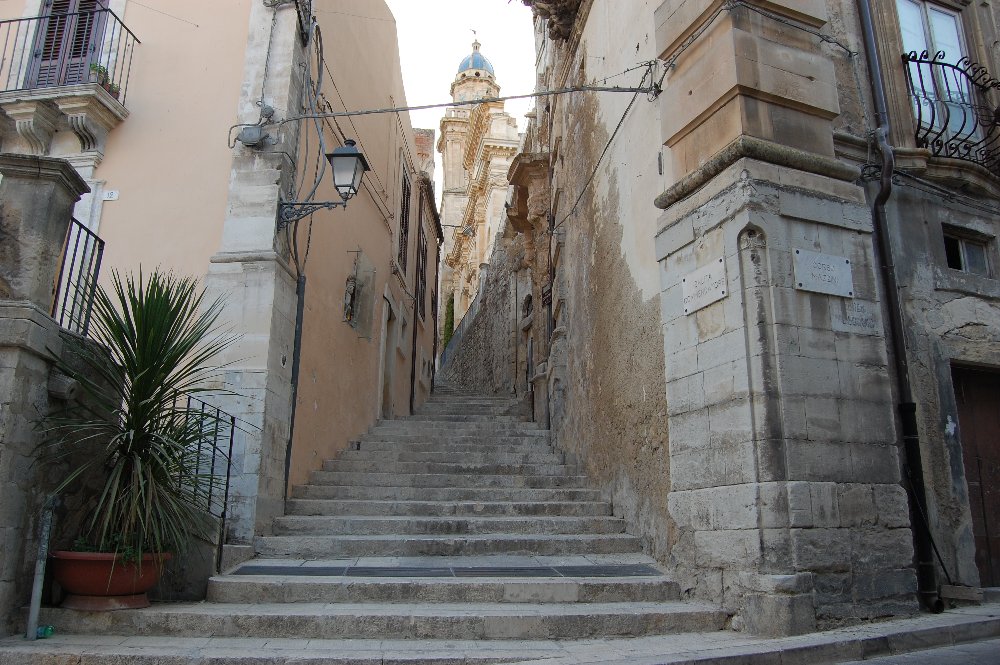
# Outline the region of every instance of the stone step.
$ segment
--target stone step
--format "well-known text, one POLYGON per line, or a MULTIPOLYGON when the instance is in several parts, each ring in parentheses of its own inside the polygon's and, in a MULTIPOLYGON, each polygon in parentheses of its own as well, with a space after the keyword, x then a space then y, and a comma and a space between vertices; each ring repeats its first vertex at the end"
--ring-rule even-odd
POLYGON ((562 459, 562 453, 553 450, 547 442, 509 443, 498 445, 485 445, 478 443, 456 443, 440 444, 428 442, 412 441, 387 441, 369 440, 352 442, 349 450, 355 450, 360 452, 371 451, 422 453, 435 453, 448 456, 453 460, 463 455, 470 454, 514 454, 518 455, 531 453, 540 454, 554 454, 562 459))
POLYGON ((426 402, 416 411, 416 415, 432 415, 436 414, 451 415, 478 415, 482 414, 491 415, 514 415, 519 416, 525 415, 516 411, 521 408, 518 404, 509 402, 484 403, 480 402, 466 402, 462 403, 448 402, 426 402))
POLYGON ((326 516, 349 515, 359 516, 378 515, 421 516, 525 515, 600 516, 613 514, 610 503, 598 501, 539 501, 507 502, 455 501, 341 500, 289 499, 286 503, 286 515, 313 515, 326 516))
POLYGON ((441 535, 327 536, 260 536, 255 539, 255 551, 259 556, 307 558, 378 556, 388 557, 409 556, 469 556, 507 554, 552 556, 556 555, 633 553, 641 551, 641 542, 633 536, 626 534, 563 534, 559 535, 517 534, 488 534, 463 536, 441 535))
POLYGON ((362 474, 378 473, 436 475, 446 474, 459 476, 468 475, 514 475, 537 476, 565 476, 571 473, 570 467, 560 464, 517 463, 511 464, 492 462, 470 462, 464 457, 453 457, 453 462, 431 461, 398 461, 386 459, 372 453, 367 459, 341 459, 325 461, 322 466, 323 472, 362 474))
POLYGON ((208 637, 204 638, 120 636, 112 635, 58 635, 49 639, 30 642, 21 639, 0 641, 0 665, 286 665, 291 662, 297 665, 490 665, 565 656, 562 642, 549 640, 529 642, 517 641, 391 640, 374 640, 208 637))
POLYGON ((543 429, 536 423, 524 421, 511 421, 499 423, 491 419, 479 421, 458 421, 452 422, 423 419, 409 420, 398 419, 376 422, 371 431, 413 432, 417 433, 428 432, 456 433, 468 435, 488 435, 492 433, 506 434, 515 433, 532 433, 538 436, 549 437, 549 430, 543 429))
POLYGON ((315 471, 310 474, 310 485, 330 485, 342 487, 356 486, 371 487, 386 486, 424 488, 469 487, 488 488, 583 488, 588 486, 586 476, 566 475, 555 476, 547 475, 509 475, 462 473, 381 473, 372 472, 362 473, 335 471, 315 471))
POLYGON ((546 516, 512 517, 467 517, 359 516, 334 517, 322 516, 286 516, 274 519, 274 535, 312 535, 316 536, 337 535, 407 535, 522 534, 600 534, 623 533, 625 529, 625 520, 608 516, 596 517, 546 516))
POLYGON ((545 603, 664 602, 678 600, 679 590, 678 584, 665 577, 644 577, 601 579, 589 578, 533 578, 517 579, 495 578, 394 578, 308 577, 279 575, 227 575, 210 578, 207 600, 214 603, 353 603, 376 602, 438 603, 545 603))
POLYGON ((469 414, 428 414, 418 413, 413 415, 401 417, 397 422, 410 423, 414 422, 455 423, 465 423, 499 425, 508 424, 525 424, 529 422, 525 416, 515 415, 469 414))
POLYGON ((576 500, 597 501, 602 499, 600 491, 590 488, 501 488, 471 487, 445 487, 441 488, 425 487, 361 486, 304 485, 293 487, 292 497, 302 499, 338 499, 383 500, 456 501, 513 501, 517 502, 538 501, 572 501, 576 500))
POLYGON ((528 452, 535 451, 554 452, 548 438, 528 436, 505 436, 491 437, 459 436, 440 436, 403 433, 398 434, 386 433, 365 434, 354 441, 351 447, 362 450, 375 444, 392 444, 375 448, 397 448, 407 450, 434 452, 453 452, 457 451, 482 452, 500 451, 505 452, 528 452))
POLYGON ((716 607, 703 604, 671 602, 641 603, 555 603, 542 605, 514 603, 421 604, 393 603, 296 604, 198 603, 158 604, 146 609, 97 613, 51 608, 42 609, 39 622, 55 626, 57 633, 195 637, 258 637, 310 639, 315 638, 420 639, 569 639, 595 636, 636 636, 683 632, 721 630, 727 615, 716 607))
POLYGON ((517 452, 502 450, 484 450, 476 452, 462 451, 460 458, 456 455, 457 451, 446 449, 413 450, 401 447, 380 450, 375 448, 364 447, 360 450, 354 449, 343 450, 339 453, 337 459, 342 462, 376 459, 386 462, 419 462, 446 463, 458 460, 466 464, 561 464, 564 456, 545 450, 532 450, 517 452))

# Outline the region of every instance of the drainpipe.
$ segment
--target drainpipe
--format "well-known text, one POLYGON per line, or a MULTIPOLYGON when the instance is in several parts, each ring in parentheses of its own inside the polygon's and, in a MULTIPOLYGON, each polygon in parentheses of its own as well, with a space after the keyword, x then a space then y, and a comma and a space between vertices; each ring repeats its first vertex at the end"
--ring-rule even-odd
POLYGON ((897 406, 901 425, 901 435, 905 458, 905 468, 917 566, 918 595, 924 607, 935 614, 943 611, 944 605, 938 594, 937 571, 934 562, 934 547, 926 510, 927 505, 916 416, 916 408, 909 379, 905 340, 903 333, 904 326, 896 276, 887 228, 885 204, 891 193, 894 164, 894 151, 888 140, 890 127, 881 68, 875 40, 870 0, 858 0, 858 5, 877 119, 876 139, 882 158, 880 189, 872 205, 873 239, 887 302, 890 346, 894 364, 899 402, 897 406))
MULTIPOLYGON (((413 300, 412 321, 411 369, 410 382, 409 412, 412 416, 415 410, 416 359, 417 353, 417 343, 418 339, 417 332, 417 328, 418 308, 419 304, 416 292, 413 300)), ((415 271, 414 291, 416 291, 416 282, 420 280, 415 271)), ((417 265, 414 267, 419 267, 419 262, 415 261, 417 265)))
POLYGON ((284 476, 284 493, 283 498, 287 498, 288 493, 292 455, 292 444, 294 435, 300 367, 304 313, 306 278, 304 273, 300 273, 297 279, 296 287, 297 305, 292 358, 291 381, 291 399, 292 409, 290 417, 288 440, 286 448, 284 476))
POLYGON ((443 239, 439 237, 437 243, 437 249, 435 253, 435 271, 434 282, 435 288, 434 311, 434 318, 432 331, 433 337, 433 347, 431 367, 431 392, 433 393, 436 387, 436 375, 439 339, 439 324, 441 295, 440 272, 440 255, 443 239))

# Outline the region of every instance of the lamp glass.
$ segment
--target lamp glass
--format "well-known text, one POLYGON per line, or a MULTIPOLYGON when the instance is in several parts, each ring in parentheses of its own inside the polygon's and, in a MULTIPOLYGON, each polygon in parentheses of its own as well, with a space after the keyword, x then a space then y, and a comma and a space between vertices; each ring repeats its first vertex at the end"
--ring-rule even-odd
POLYGON ((367 162, 362 153, 358 151, 353 140, 346 140, 344 146, 336 149, 326 156, 333 170, 332 176, 335 187, 343 200, 348 200, 356 194, 360 186, 365 171, 369 170, 367 162))

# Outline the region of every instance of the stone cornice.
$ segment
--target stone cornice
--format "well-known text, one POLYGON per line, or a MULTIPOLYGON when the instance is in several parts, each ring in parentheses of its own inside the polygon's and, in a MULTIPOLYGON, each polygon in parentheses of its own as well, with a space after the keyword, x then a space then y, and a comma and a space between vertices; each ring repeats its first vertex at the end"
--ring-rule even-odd
POLYGON ((749 136, 742 135, 717 153, 697 170, 682 179, 657 197, 654 203, 658 209, 666 209, 676 202, 686 197, 697 190, 738 160, 744 157, 788 167, 845 181, 854 181, 860 176, 860 169, 835 159, 749 136))
POLYGON ((27 178, 57 182, 63 187, 77 196, 77 199, 84 194, 90 192, 90 188, 68 161, 61 159, 30 155, 25 155, 6 153, 0 153, 0 174, 5 178, 27 178))

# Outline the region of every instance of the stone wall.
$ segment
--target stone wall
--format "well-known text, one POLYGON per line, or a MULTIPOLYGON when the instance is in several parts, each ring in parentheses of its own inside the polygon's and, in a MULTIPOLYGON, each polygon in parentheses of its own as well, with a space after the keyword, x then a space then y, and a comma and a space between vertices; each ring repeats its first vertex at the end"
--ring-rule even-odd
POLYGON ((494 395, 511 395, 515 385, 514 300, 517 279, 516 270, 521 261, 521 248, 516 240, 500 238, 497 243, 483 285, 480 289, 474 306, 456 326, 456 331, 444 353, 444 362, 437 375, 439 381, 458 387, 494 395))

